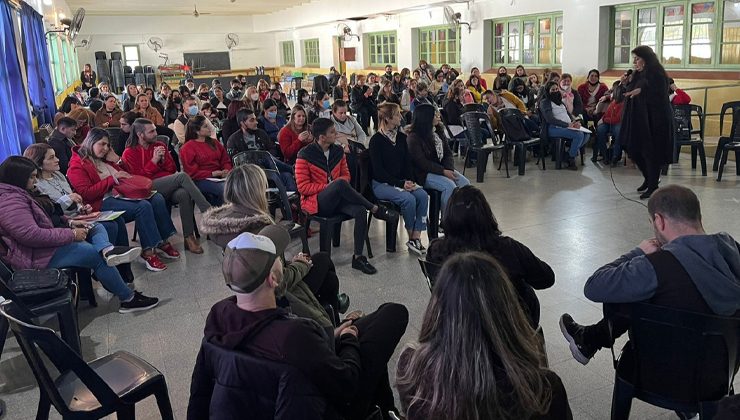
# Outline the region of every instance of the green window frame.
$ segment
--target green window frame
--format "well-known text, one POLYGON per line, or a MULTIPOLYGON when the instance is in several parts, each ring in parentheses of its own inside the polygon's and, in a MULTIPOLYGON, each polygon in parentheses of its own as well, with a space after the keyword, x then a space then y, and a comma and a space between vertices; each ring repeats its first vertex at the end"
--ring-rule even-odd
POLYGON ((64 77, 64 68, 61 62, 61 57, 59 45, 59 38, 56 33, 50 33, 48 36, 48 50, 53 77, 53 82, 55 95, 59 95, 65 90, 64 77))
POLYGON ((389 31, 387 32, 378 32, 366 34, 367 45, 368 47, 368 60, 370 67, 383 67, 387 65, 395 66, 397 63, 397 35, 395 31, 389 31))
POLYGON ((294 41, 284 41, 280 43, 281 45, 281 49, 282 65, 287 66, 295 66, 295 60, 294 41))
POLYGON ((562 65, 563 34, 563 17, 562 12, 554 12, 554 13, 508 17, 491 21, 493 42, 492 67, 521 64, 527 67, 546 67, 562 65))
POLYGON ((449 25, 439 25, 419 28, 419 59, 424 60, 434 66, 440 66, 444 63, 454 67, 460 67, 460 28, 451 28, 449 25))
POLYGON ((309 39, 303 41, 303 61, 305 66, 310 67, 319 67, 320 62, 319 39, 309 39))
POLYGON ((631 50, 640 45, 647 45, 653 48, 662 64, 668 69, 740 69, 740 4, 730 0, 682 0, 678 1, 647 2, 613 7, 611 15, 610 56, 610 68, 631 68, 631 50))

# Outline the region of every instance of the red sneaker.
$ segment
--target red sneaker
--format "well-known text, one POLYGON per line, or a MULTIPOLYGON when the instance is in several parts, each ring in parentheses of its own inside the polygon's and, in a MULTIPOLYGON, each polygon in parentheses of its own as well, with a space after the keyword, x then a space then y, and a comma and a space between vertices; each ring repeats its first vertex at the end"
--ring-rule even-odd
POLYGON ((176 250, 174 248, 170 243, 166 242, 158 247, 157 249, 164 258, 173 259, 177 259, 180 257, 180 253, 176 250))
POLYGON ((143 260, 148 270, 155 272, 164 271, 167 267, 159 258, 156 253, 152 253, 147 256, 142 254, 140 258, 143 260))

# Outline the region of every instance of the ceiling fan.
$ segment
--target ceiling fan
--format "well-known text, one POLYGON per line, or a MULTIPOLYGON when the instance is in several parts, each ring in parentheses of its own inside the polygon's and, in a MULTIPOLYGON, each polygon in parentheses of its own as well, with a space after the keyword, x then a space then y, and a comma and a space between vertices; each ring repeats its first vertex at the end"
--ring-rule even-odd
POLYGON ((180 13, 180 15, 191 15, 196 18, 197 18, 202 15, 209 15, 213 13, 203 12, 199 12, 197 8, 197 4, 194 4, 194 8, 192 12, 188 13, 180 13))

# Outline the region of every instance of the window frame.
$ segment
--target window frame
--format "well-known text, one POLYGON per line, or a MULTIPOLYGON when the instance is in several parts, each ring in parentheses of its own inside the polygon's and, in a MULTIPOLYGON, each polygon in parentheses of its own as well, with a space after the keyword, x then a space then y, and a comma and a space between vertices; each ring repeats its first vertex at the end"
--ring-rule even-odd
POLYGON ((447 64, 453 67, 459 68, 461 63, 461 32, 460 28, 452 28, 448 25, 435 25, 416 28, 418 32, 418 59, 427 61, 431 65, 437 67, 447 64), (432 41, 429 36, 433 34, 437 38, 440 30, 448 31, 455 30, 455 41, 456 45, 454 53, 456 56, 456 60, 449 60, 450 55, 449 46, 452 39, 448 37, 443 41, 436 39, 432 41), (432 49, 428 48, 423 54, 422 44, 425 43, 430 47, 434 43, 445 42, 444 52, 441 53, 438 45, 436 52, 432 54, 432 49), (423 41, 423 34, 426 33, 428 37, 428 41, 423 41), (441 55, 444 59, 440 60, 441 55), (433 61, 436 59, 441 62, 433 61))
POLYGON ((302 41, 303 51, 303 65, 306 67, 320 67, 320 46, 318 38, 313 38, 311 39, 307 39, 302 41), (315 57, 313 52, 315 51, 315 57), (315 42, 315 46, 313 45, 315 42))
POLYGON ((294 67, 295 65, 295 46, 293 40, 286 41, 280 41, 281 53, 281 62, 283 66, 287 66, 294 67))
MULTIPOLYGON (((630 51, 637 46, 638 24, 638 9, 656 8, 655 52, 665 69, 686 70, 740 70, 740 63, 721 63, 722 46, 726 44, 740 44, 739 42, 724 42, 723 38, 724 16, 724 9, 727 3, 725 0, 674 0, 672 1, 652 1, 612 6, 610 12, 609 59, 609 68, 616 69, 626 69, 632 66, 631 59, 626 63, 615 63, 615 48, 619 46, 625 47, 628 45, 615 44, 616 17, 619 12, 626 11, 630 12, 632 20, 629 43, 630 51), (714 27, 709 34, 711 57, 709 63, 691 63, 692 32, 695 25, 702 25, 701 21, 695 24, 693 20, 693 6, 701 3, 714 3, 714 15, 709 23, 714 27), (684 6, 684 14, 682 27, 681 60, 679 64, 663 63, 665 9, 674 6, 684 6)), ((692 45, 707 45, 696 42, 692 45)), ((739 22, 740 20, 732 20, 731 22, 739 22)))
POLYGON ((137 66, 142 66, 141 62, 141 58, 140 49, 138 44, 124 44, 122 46, 123 66, 130 66, 133 70, 137 66), (128 47, 136 48, 137 54, 137 60, 132 60, 127 57, 126 50, 128 47), (129 62, 135 62, 139 63, 134 66, 129 65, 129 62))
POLYGON ((50 60, 50 65, 52 72, 52 77, 55 95, 63 93, 66 88, 65 83, 65 74, 63 62, 59 47, 59 36, 55 33, 49 33, 47 39, 48 43, 48 47, 47 49, 50 60))
POLYGON ((513 66, 522 65, 526 68, 550 68, 562 66, 562 29, 558 32, 557 22, 563 23, 563 11, 554 11, 547 13, 513 16, 497 18, 487 21, 491 28, 491 68, 497 68, 503 66, 513 66), (525 49, 525 41, 528 37, 524 32, 525 24, 533 24, 533 29, 530 48, 525 49), (549 37, 549 46, 545 48, 540 47, 540 40, 543 35, 549 37), (541 23, 549 18, 549 32, 541 31, 541 23), (550 62, 541 62, 540 57, 543 52, 549 52, 550 62), (499 24, 503 25, 503 32, 497 37, 496 28, 499 24), (511 61, 509 51, 515 51, 516 58, 511 61), (512 35, 511 26, 518 30, 518 35, 512 35), (501 48, 497 48, 497 41, 500 37, 501 43, 501 48), (501 53, 502 61, 498 61, 497 52, 501 53), (531 56, 531 62, 524 62, 527 56, 531 56), (516 44, 515 48, 511 46, 513 38, 516 44))
POLYGON ((383 68, 388 65, 395 67, 397 66, 398 58, 398 48, 397 44, 398 40, 397 31, 379 31, 365 34, 366 55, 368 66, 371 68, 383 68), (380 41, 381 52, 374 52, 378 47, 377 41, 380 41), (391 60, 386 62, 383 58, 387 54, 391 60), (388 52, 383 51, 382 48, 388 46, 388 52), (384 42, 386 37, 388 37, 388 43, 384 42), (376 59, 380 56, 380 60, 376 59))

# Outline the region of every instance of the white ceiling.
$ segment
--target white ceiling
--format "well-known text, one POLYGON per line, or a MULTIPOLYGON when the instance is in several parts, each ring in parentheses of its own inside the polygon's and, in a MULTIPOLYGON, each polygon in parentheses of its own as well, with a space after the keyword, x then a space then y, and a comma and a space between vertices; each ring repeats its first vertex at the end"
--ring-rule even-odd
POLYGON ((169 16, 188 15, 193 13, 195 3, 200 14, 208 13, 213 16, 256 15, 271 13, 309 3, 310 0, 237 0, 200 0, 195 2, 186 0, 120 0, 116 1, 110 0, 67 0, 67 4, 73 11, 80 7, 85 8, 87 15, 134 15, 169 16))

